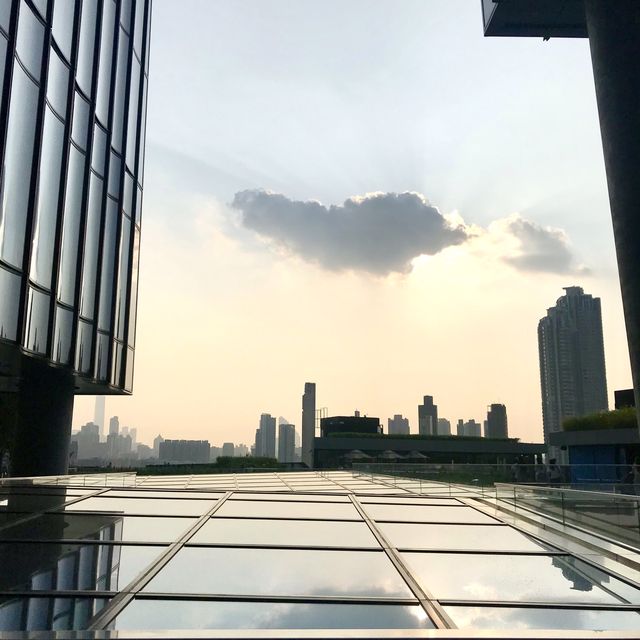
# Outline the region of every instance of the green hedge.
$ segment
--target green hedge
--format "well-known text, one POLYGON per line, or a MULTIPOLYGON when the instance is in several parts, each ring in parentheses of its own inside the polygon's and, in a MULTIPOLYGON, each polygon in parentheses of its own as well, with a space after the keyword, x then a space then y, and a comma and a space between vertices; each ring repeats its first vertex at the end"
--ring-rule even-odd
POLYGON ((569 431, 602 430, 609 429, 625 429, 638 428, 638 426, 635 408, 623 408, 625 409, 616 410, 589 415, 577 418, 572 418, 566 419, 563 423, 563 431, 569 431))

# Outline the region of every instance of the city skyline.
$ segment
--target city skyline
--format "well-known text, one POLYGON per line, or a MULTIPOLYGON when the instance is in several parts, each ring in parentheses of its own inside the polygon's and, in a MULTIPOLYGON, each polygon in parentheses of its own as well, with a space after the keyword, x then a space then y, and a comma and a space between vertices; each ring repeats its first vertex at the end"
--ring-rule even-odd
MULTIPOLYGON (((192 2, 185 10, 160 2, 154 9, 153 55, 150 83, 147 168, 135 387, 133 398, 113 400, 113 411, 137 426, 147 440, 175 425, 183 437, 250 441, 256 414, 269 409, 298 420, 301 385, 308 379, 318 383, 318 404, 339 415, 359 410, 385 418, 401 412, 415 425, 415 402, 427 392, 437 398, 440 413, 453 421, 464 415, 482 421, 488 401, 508 406, 510 435, 534 442, 542 438, 536 335, 537 321, 561 287, 578 284, 602 299, 609 390, 631 387, 588 42, 483 39, 479 4, 455 0, 393 4, 362 2, 313 4, 275 0, 266 12, 255 2, 192 2), (373 240, 361 247, 333 242, 346 257, 321 255, 304 230, 277 235, 268 205, 276 202, 291 215, 316 210, 330 241, 332 220, 347 213, 349 229, 373 240), (430 224, 439 244, 408 245, 396 254, 361 224, 381 202, 422 238, 405 206, 413 206, 430 224), (156 392, 167 378, 172 380, 172 395, 156 392), (293 322, 283 323, 281 308, 293 309, 293 322), (322 34, 334 35, 331 47, 322 34)), ((92 399, 78 398, 74 426, 91 419, 92 399)))

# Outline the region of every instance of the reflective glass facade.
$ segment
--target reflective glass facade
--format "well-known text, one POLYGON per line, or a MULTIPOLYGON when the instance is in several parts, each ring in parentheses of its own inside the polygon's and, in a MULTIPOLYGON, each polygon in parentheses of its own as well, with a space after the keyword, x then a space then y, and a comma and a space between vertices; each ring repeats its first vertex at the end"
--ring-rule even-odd
POLYGON ((0 362, 4 375, 21 376, 21 359, 30 358, 66 369, 74 375, 75 393, 126 393, 132 390, 141 201, 143 192, 144 147, 151 0, 1 0, 0 9, 0 165, 2 169, 0 203, 0 362))
POLYGON ((470 638, 480 630, 485 638, 546 637, 567 637, 562 630, 575 629, 572 638, 632 637, 640 626, 639 551, 616 546, 576 528, 554 536, 544 523, 530 524, 542 515, 527 511, 518 519, 472 488, 408 480, 400 486, 384 476, 367 477, 343 471, 140 477, 127 474, 42 478, 33 485, 17 481, 0 488, 0 631, 83 630, 82 638, 239 637, 470 638))

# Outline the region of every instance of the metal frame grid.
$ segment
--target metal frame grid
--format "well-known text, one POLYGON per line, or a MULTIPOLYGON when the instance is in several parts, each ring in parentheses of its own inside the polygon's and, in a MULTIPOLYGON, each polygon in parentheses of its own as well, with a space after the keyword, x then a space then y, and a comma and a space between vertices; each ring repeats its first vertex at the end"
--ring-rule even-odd
MULTIPOLYGON (((537 533, 514 523, 480 497, 442 495, 443 486, 433 482, 432 493, 421 494, 347 472, 295 472, 284 474, 243 474, 136 478, 134 487, 122 487, 123 476, 71 476, 41 480, 37 485, 0 487, 0 502, 5 520, 0 525, 0 555, 32 549, 52 561, 61 579, 47 588, 33 584, 52 567, 43 566, 31 575, 31 584, 9 575, 0 584, 0 624, 4 606, 22 607, 21 627, 29 628, 40 610, 40 626, 66 625, 83 632, 81 637, 128 636, 163 637, 167 630, 126 629, 128 608, 156 602, 163 609, 187 606, 237 607, 251 602, 257 606, 329 610, 329 604, 348 614, 362 606, 368 613, 421 611, 423 630, 397 628, 389 637, 464 636, 477 630, 456 628, 462 610, 560 615, 580 614, 624 617, 640 615, 640 582, 626 571, 603 567, 594 555, 548 541, 542 528, 537 533), (445 560, 453 574, 473 569, 473 562, 494 563, 497 582, 508 564, 550 561, 559 581, 566 572, 585 593, 600 597, 561 598, 543 595, 524 600, 502 597, 467 598, 465 590, 457 590, 454 598, 419 566, 426 560, 445 560), (210 563, 223 555, 238 558, 272 558, 261 568, 275 567, 274 562, 293 562, 289 572, 279 573, 271 584, 268 575, 218 576, 231 568, 210 563), (426 535, 430 543, 406 544, 396 536, 393 526, 426 535), (497 533, 522 537, 522 548, 500 548, 497 533), (457 530, 478 535, 468 548, 454 542, 457 530), (368 540, 350 538, 342 531, 359 523, 368 540), (158 535, 168 519, 180 525, 169 537, 158 535), (339 574, 350 566, 362 568, 342 585, 339 574), (388 595, 380 585, 389 579, 403 588, 388 595), (130 539, 125 532, 132 522, 144 532, 130 539), (81 554, 95 562, 90 569, 81 569, 81 554), (117 567, 98 568, 100 558, 108 558, 117 567), (326 560, 328 574, 319 579, 318 572, 326 560), (450 532, 450 536, 433 537, 436 530, 450 532), (195 558, 200 567, 184 562, 187 557, 195 558), (214 526, 204 539, 196 534, 214 526), (219 532, 220 526, 229 528, 226 537, 219 532), (286 538, 270 537, 277 530, 286 538), (127 584, 116 583, 124 573, 127 584), (209 591, 207 583, 220 588, 209 591), (310 575, 295 575, 308 569, 310 575)), ((212 629, 187 629, 170 632, 177 637, 267 637, 363 637, 364 629, 212 629)), ((563 636, 558 629, 543 629, 537 635, 563 636)), ((508 629, 509 637, 526 637, 528 632, 508 629)), ((382 637, 381 629, 366 629, 368 637, 382 637)), ((580 630, 570 637, 592 637, 594 632, 580 630)), ((489 632, 489 636, 502 637, 505 628, 489 632)), ((624 636, 615 623, 611 633, 624 636)))

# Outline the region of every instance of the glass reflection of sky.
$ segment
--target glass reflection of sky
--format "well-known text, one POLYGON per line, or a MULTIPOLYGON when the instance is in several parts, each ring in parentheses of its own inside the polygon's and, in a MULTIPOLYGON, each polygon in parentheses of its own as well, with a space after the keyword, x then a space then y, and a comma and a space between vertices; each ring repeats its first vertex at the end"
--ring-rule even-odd
POLYGON ((300 546, 344 546, 346 541, 349 547, 370 547, 379 548, 379 545, 365 522, 284 520, 262 520, 219 518, 211 518, 188 542, 195 543, 257 544, 300 546))
POLYGON ((464 629, 552 629, 575 630, 640 630, 640 615, 632 611, 583 610, 579 609, 539 609, 527 608, 446 606, 445 610, 459 628, 464 629))
POLYGON ((490 527, 488 536, 486 527, 480 527, 472 525, 426 524, 396 523, 382 523, 378 525, 393 546, 404 548, 454 550, 505 551, 542 551, 546 548, 525 535, 510 527, 506 526, 490 527))
MULTIPOLYGON (((499 524, 498 521, 470 507, 450 506, 402 506, 378 504, 367 504, 366 509, 369 516, 375 520, 426 522, 448 522, 466 524, 499 524)), ((485 533, 479 532, 479 535, 489 535, 485 533)))
POLYGON ((523 602, 622 603, 622 597, 617 597, 607 590, 628 598, 632 596, 637 604, 640 592, 603 572, 577 560, 568 562, 567 558, 543 556, 510 556, 434 553, 409 553, 401 553, 427 590, 437 599, 523 602))
POLYGON ((232 548, 191 548, 183 548, 143 590, 149 592, 214 594, 271 595, 294 596, 300 595, 329 596, 360 596, 413 598, 412 594, 401 577, 383 552, 362 551, 358 552, 232 548))
POLYGON ((385 628, 389 629, 434 628, 421 606, 282 603, 244 602, 214 602, 179 600, 145 600, 137 599, 116 618, 114 626, 116 630, 162 629, 294 629, 385 628))

